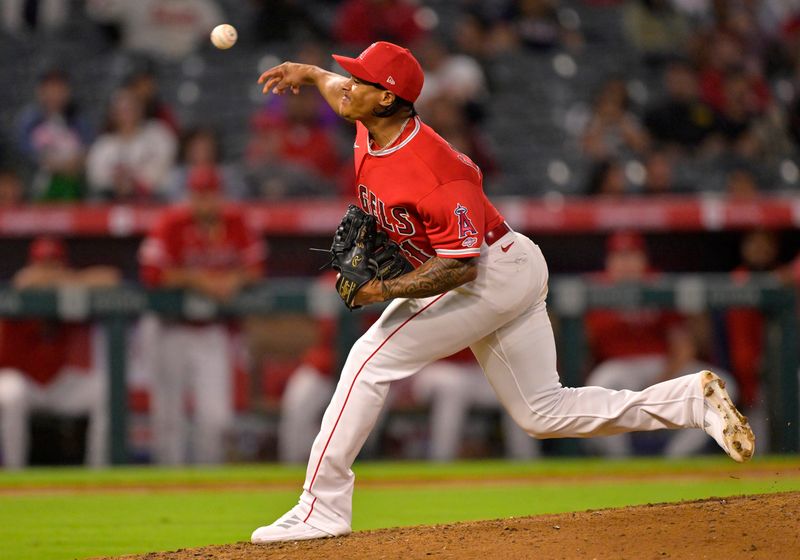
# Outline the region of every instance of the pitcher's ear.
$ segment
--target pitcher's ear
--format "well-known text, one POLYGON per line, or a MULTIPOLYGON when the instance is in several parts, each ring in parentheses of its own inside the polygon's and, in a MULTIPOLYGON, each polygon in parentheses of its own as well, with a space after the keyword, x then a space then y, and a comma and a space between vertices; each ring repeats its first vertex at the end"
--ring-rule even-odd
POLYGON ((391 106, 394 102, 396 98, 395 94, 385 89, 381 98, 380 103, 383 107, 387 107, 391 106))

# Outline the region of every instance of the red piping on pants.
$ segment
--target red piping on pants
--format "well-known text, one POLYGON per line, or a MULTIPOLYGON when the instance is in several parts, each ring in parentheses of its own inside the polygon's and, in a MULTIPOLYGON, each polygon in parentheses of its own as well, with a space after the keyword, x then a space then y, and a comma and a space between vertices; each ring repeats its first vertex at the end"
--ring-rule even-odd
MULTIPOLYGON (((337 427, 356 381, 366 365, 391 338, 401 329, 412 320, 442 298, 445 294, 443 293, 420 310, 407 319, 385 338, 383 342, 376 348, 364 362, 357 372, 352 381, 342 407, 319 459, 310 483, 307 490, 310 492, 313 486, 323 458, 330 442, 337 427)), ((312 512, 317 499, 316 496, 312 502, 310 510, 303 522, 307 522, 312 512)))

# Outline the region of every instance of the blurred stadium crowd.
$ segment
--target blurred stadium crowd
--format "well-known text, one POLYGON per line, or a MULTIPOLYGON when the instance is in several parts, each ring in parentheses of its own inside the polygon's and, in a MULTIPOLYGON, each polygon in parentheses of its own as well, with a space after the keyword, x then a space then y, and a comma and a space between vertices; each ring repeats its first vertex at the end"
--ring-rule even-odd
MULTIPOLYGON (((352 196, 352 128, 340 122, 314 90, 287 97, 263 96, 255 81, 260 72, 286 58, 337 70, 329 53, 355 54, 377 39, 410 46, 427 74, 417 109, 424 120, 482 168, 489 196, 638 198, 671 195, 717 196, 746 201, 765 196, 795 198, 800 180, 800 0, 248 0, 3 0, 0 14, 0 211, 41 204, 94 205, 110 202, 170 207, 139 249, 140 281, 149 286, 181 287, 224 300, 261 278, 271 263, 262 241, 225 201, 269 202, 352 196), (239 43, 230 51, 214 51, 208 40, 209 29, 225 21, 239 28, 239 43)), ((259 458, 304 462, 335 378, 336 311, 330 304, 331 280, 324 275, 314 283, 318 301, 314 318, 251 318, 239 325, 172 323, 145 316, 130 339, 132 371, 150 379, 146 391, 131 390, 131 410, 145 420, 133 425, 133 447, 141 439, 145 459, 169 464, 259 458), (277 418, 272 448, 246 439, 262 428, 245 413, 265 409, 277 418), (193 392, 194 445, 187 447, 183 390, 193 392), (240 438, 229 436, 236 415, 240 438)), ((763 317, 753 309, 731 310, 719 316, 686 317, 674 312, 638 309, 629 311, 597 310, 586 315, 586 329, 591 359, 585 369, 585 383, 630 390, 705 367, 722 368, 745 409, 759 414, 763 349, 763 317)), ((0 421, 4 465, 19 467, 29 461, 27 420, 33 409, 88 416, 86 458, 96 465, 106 461, 105 362, 95 328, 34 320, 4 320, 0 332, 0 421)), ((486 414, 476 421, 470 410, 481 409, 497 421, 507 456, 530 459, 543 451, 500 412, 489 387, 469 355, 458 355, 397 386, 390 409, 406 413, 373 447, 383 453, 444 460, 499 451, 463 438, 466 433, 487 434, 486 414), (429 408, 423 437, 410 417, 429 408)), ((11 280, 17 289, 69 286, 113 286, 123 281, 119 271, 105 266, 73 268, 61 240, 43 237, 31 243, 27 265, 11 280)), ((590 277, 597 283, 644 282, 658 275, 644 236, 623 230, 605 239, 604 269, 590 277)), ((741 235, 737 276, 774 271, 782 282, 797 283, 800 272, 777 232, 760 229, 741 235)), ((687 432, 676 439, 608 437, 587 444, 584 452, 618 456, 654 450, 678 457, 704 450, 707 437, 687 432)))

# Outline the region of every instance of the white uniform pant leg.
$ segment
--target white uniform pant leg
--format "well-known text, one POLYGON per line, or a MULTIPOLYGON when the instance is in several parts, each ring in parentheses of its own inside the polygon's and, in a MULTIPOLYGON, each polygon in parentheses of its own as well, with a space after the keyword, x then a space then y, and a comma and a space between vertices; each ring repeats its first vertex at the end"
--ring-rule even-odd
POLYGON ((87 370, 69 367, 63 369, 51 383, 35 391, 32 408, 67 415, 88 415, 88 422, 86 438, 86 463, 95 467, 108 465, 109 428, 107 381, 104 370, 87 370))
POLYGON ((4 461, 7 467, 20 468, 27 463, 29 440, 29 421, 31 412, 38 410, 67 415, 88 415, 86 457, 87 463, 93 466, 101 466, 108 463, 108 421, 106 385, 104 377, 98 372, 65 367, 49 384, 42 386, 29 379, 21 372, 11 369, 0 370, 0 424, 4 461))
MULTIPOLYGON (((637 391, 641 390, 657 382, 663 374, 667 365, 666 357, 662 355, 645 355, 606 360, 597 366, 587 377, 586 385, 618 390, 627 389, 637 391)), ((619 458, 631 456, 634 450, 632 438, 630 433, 622 433, 616 435, 587 439, 586 444, 589 449, 606 457, 613 458, 619 458)))
POLYGON ((299 511, 310 525, 334 534, 350 528, 354 477, 350 467, 375 424, 384 404, 391 382, 410 376, 429 363, 457 352, 492 329, 502 318, 495 315, 487 316, 486 301, 475 295, 455 291, 430 298, 409 300, 395 300, 384 312, 381 317, 351 349, 331 401, 323 417, 321 429, 312 447, 299 511))
POLYGON ((29 393, 32 383, 18 370, 7 368, 0 370, 0 441, 3 463, 6 468, 13 469, 19 469, 26 465, 28 456, 29 436, 28 424, 30 413, 29 393))
POLYGON ((280 462, 299 463, 307 460, 313 441, 319 430, 321 417, 333 393, 334 383, 330 378, 324 376, 311 366, 302 364, 292 375, 288 382, 281 401, 281 410, 278 435, 278 451, 280 462))
POLYGON ((231 427, 234 415, 232 362, 227 328, 222 325, 211 325, 192 328, 191 338, 187 342, 185 349, 190 355, 191 365, 189 376, 194 402, 194 420, 193 445, 194 457, 197 462, 207 464, 216 464, 222 462, 225 456, 224 439, 227 430, 231 427))
POLYGON ((466 368, 464 384, 468 387, 472 405, 488 409, 492 408, 500 410, 501 415, 500 419, 505 455, 509 458, 517 460, 527 460, 538 457, 540 453, 540 443, 524 431, 505 410, 479 365, 475 366, 466 368))
MULTIPOLYGON (((413 388, 416 400, 429 405, 430 429, 429 458, 435 461, 451 461, 457 458, 463 437, 464 427, 471 407, 479 401, 480 395, 475 394, 476 384, 473 378, 475 368, 439 360, 424 367, 413 379, 413 388)), ((478 375, 482 378, 482 372, 478 371, 478 375)))
POLYGON ((91 328, 91 340, 92 352, 91 367, 88 375, 92 380, 87 391, 94 398, 88 403, 89 423, 87 437, 86 464, 95 467, 105 466, 109 464, 110 431, 110 391, 109 387, 110 379, 108 352, 108 342, 105 330, 101 327, 96 325, 91 328))
POLYGON ((430 459, 437 461, 451 461, 457 458, 464 435, 464 431, 470 410, 476 407, 501 409, 501 421, 505 450, 508 457, 521 460, 538 457, 538 443, 520 428, 502 408, 492 388, 485 377, 480 367, 476 365, 439 361, 426 366, 413 378, 415 399, 430 406, 430 459))
POLYGON ((617 391, 599 387, 566 388, 561 385, 556 369, 556 348, 544 301, 530 307, 518 317, 472 346, 474 352, 501 401, 517 423, 531 435, 538 438, 571 437, 588 437, 634 431, 646 431, 664 428, 701 427, 704 404, 699 376, 695 374, 680 377, 651 386, 639 392, 627 390, 617 391))
POLYGON ((160 336, 157 341, 156 356, 157 369, 153 372, 152 383, 151 400, 154 458, 157 463, 167 465, 178 465, 186 463, 186 417, 184 395, 190 363, 186 346, 191 338, 182 325, 164 324, 160 331, 160 336))

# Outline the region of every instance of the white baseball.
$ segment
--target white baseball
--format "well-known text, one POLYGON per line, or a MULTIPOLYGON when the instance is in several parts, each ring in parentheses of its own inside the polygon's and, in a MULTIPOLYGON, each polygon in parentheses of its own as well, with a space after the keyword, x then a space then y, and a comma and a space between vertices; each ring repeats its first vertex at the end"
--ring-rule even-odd
POLYGON ((220 24, 213 29, 210 35, 210 38, 215 47, 222 50, 231 48, 236 43, 238 36, 236 28, 229 24, 220 24))

